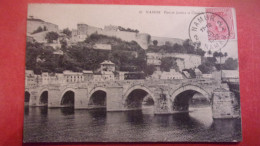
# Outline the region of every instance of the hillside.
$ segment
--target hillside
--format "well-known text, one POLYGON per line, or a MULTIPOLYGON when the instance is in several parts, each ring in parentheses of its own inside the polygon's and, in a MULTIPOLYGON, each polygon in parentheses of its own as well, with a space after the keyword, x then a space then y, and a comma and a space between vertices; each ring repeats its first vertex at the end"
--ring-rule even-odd
POLYGON ((26 69, 33 70, 39 74, 42 72, 61 72, 65 70, 71 70, 75 72, 85 70, 91 70, 95 71, 99 68, 99 64, 105 60, 109 60, 116 64, 116 69, 124 71, 144 71, 146 67, 145 55, 145 51, 134 41, 130 42, 123 41, 120 39, 113 37, 104 36, 104 35, 93 34, 83 42, 78 43, 71 46, 63 45, 61 49, 63 51, 63 55, 56 55, 52 53, 56 51, 50 47, 46 47, 42 44, 38 43, 27 43, 26 56, 26 69), (110 50, 104 50, 94 49, 94 45, 97 43, 106 44, 110 44, 112 49, 110 50))

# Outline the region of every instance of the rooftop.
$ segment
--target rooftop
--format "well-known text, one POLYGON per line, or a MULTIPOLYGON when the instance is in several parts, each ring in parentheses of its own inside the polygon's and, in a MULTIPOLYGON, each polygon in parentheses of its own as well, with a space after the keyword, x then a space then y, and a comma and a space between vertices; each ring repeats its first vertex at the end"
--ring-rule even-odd
POLYGON ((106 60, 102 62, 101 65, 114 65, 114 63, 110 61, 106 60))
POLYGON ((62 74, 67 75, 82 75, 82 73, 78 72, 73 72, 69 70, 66 70, 62 72, 64 73, 62 74))
POLYGON ((93 71, 89 70, 83 70, 82 72, 86 74, 93 74, 93 71))
POLYGON ((35 18, 27 18, 27 20, 32 21, 45 22, 43 20, 35 18))

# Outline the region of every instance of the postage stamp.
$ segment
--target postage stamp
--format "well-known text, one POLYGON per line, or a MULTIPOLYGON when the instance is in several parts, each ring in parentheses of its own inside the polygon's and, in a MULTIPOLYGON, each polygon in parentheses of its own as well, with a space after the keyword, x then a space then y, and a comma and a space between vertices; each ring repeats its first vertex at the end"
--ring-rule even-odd
POLYGON ((235 39, 235 35, 234 22, 232 11, 232 9, 230 8, 206 8, 206 12, 211 13, 217 14, 218 15, 224 19, 229 27, 230 34, 229 39, 235 39))
POLYGON ((198 44, 207 50, 218 50, 224 47, 227 43, 230 37, 230 32, 228 23, 219 15, 215 13, 209 12, 205 12, 207 13, 200 13, 194 17, 190 23, 189 30, 189 36, 192 41, 198 44))

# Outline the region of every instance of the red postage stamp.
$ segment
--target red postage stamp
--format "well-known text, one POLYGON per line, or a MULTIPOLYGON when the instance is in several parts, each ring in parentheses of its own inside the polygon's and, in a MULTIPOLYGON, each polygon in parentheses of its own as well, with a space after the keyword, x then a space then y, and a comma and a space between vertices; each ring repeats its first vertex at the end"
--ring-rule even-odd
MULTIPOLYGON (((213 13, 218 15, 224 19, 227 24, 229 31, 230 35, 229 33, 229 39, 235 39, 235 34, 234 23, 232 11, 232 8, 206 8, 206 12, 209 13, 213 13)), ((221 32, 226 33, 220 29, 220 25, 222 24, 216 23, 212 23, 210 24, 214 26, 213 27, 209 27, 210 31, 216 33, 223 33, 221 32)), ((211 38, 208 39, 211 40, 211 38)))

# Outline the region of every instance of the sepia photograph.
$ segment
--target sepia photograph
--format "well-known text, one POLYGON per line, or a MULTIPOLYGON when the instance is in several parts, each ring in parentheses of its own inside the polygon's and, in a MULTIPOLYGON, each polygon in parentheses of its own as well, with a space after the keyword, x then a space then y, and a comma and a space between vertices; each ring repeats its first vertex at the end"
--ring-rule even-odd
POLYGON ((238 142, 242 141, 240 97, 236 12, 234 8, 226 7, 200 7, 125 5, 56 4, 28 4, 26 39, 25 81, 23 143, 79 142, 238 142))

